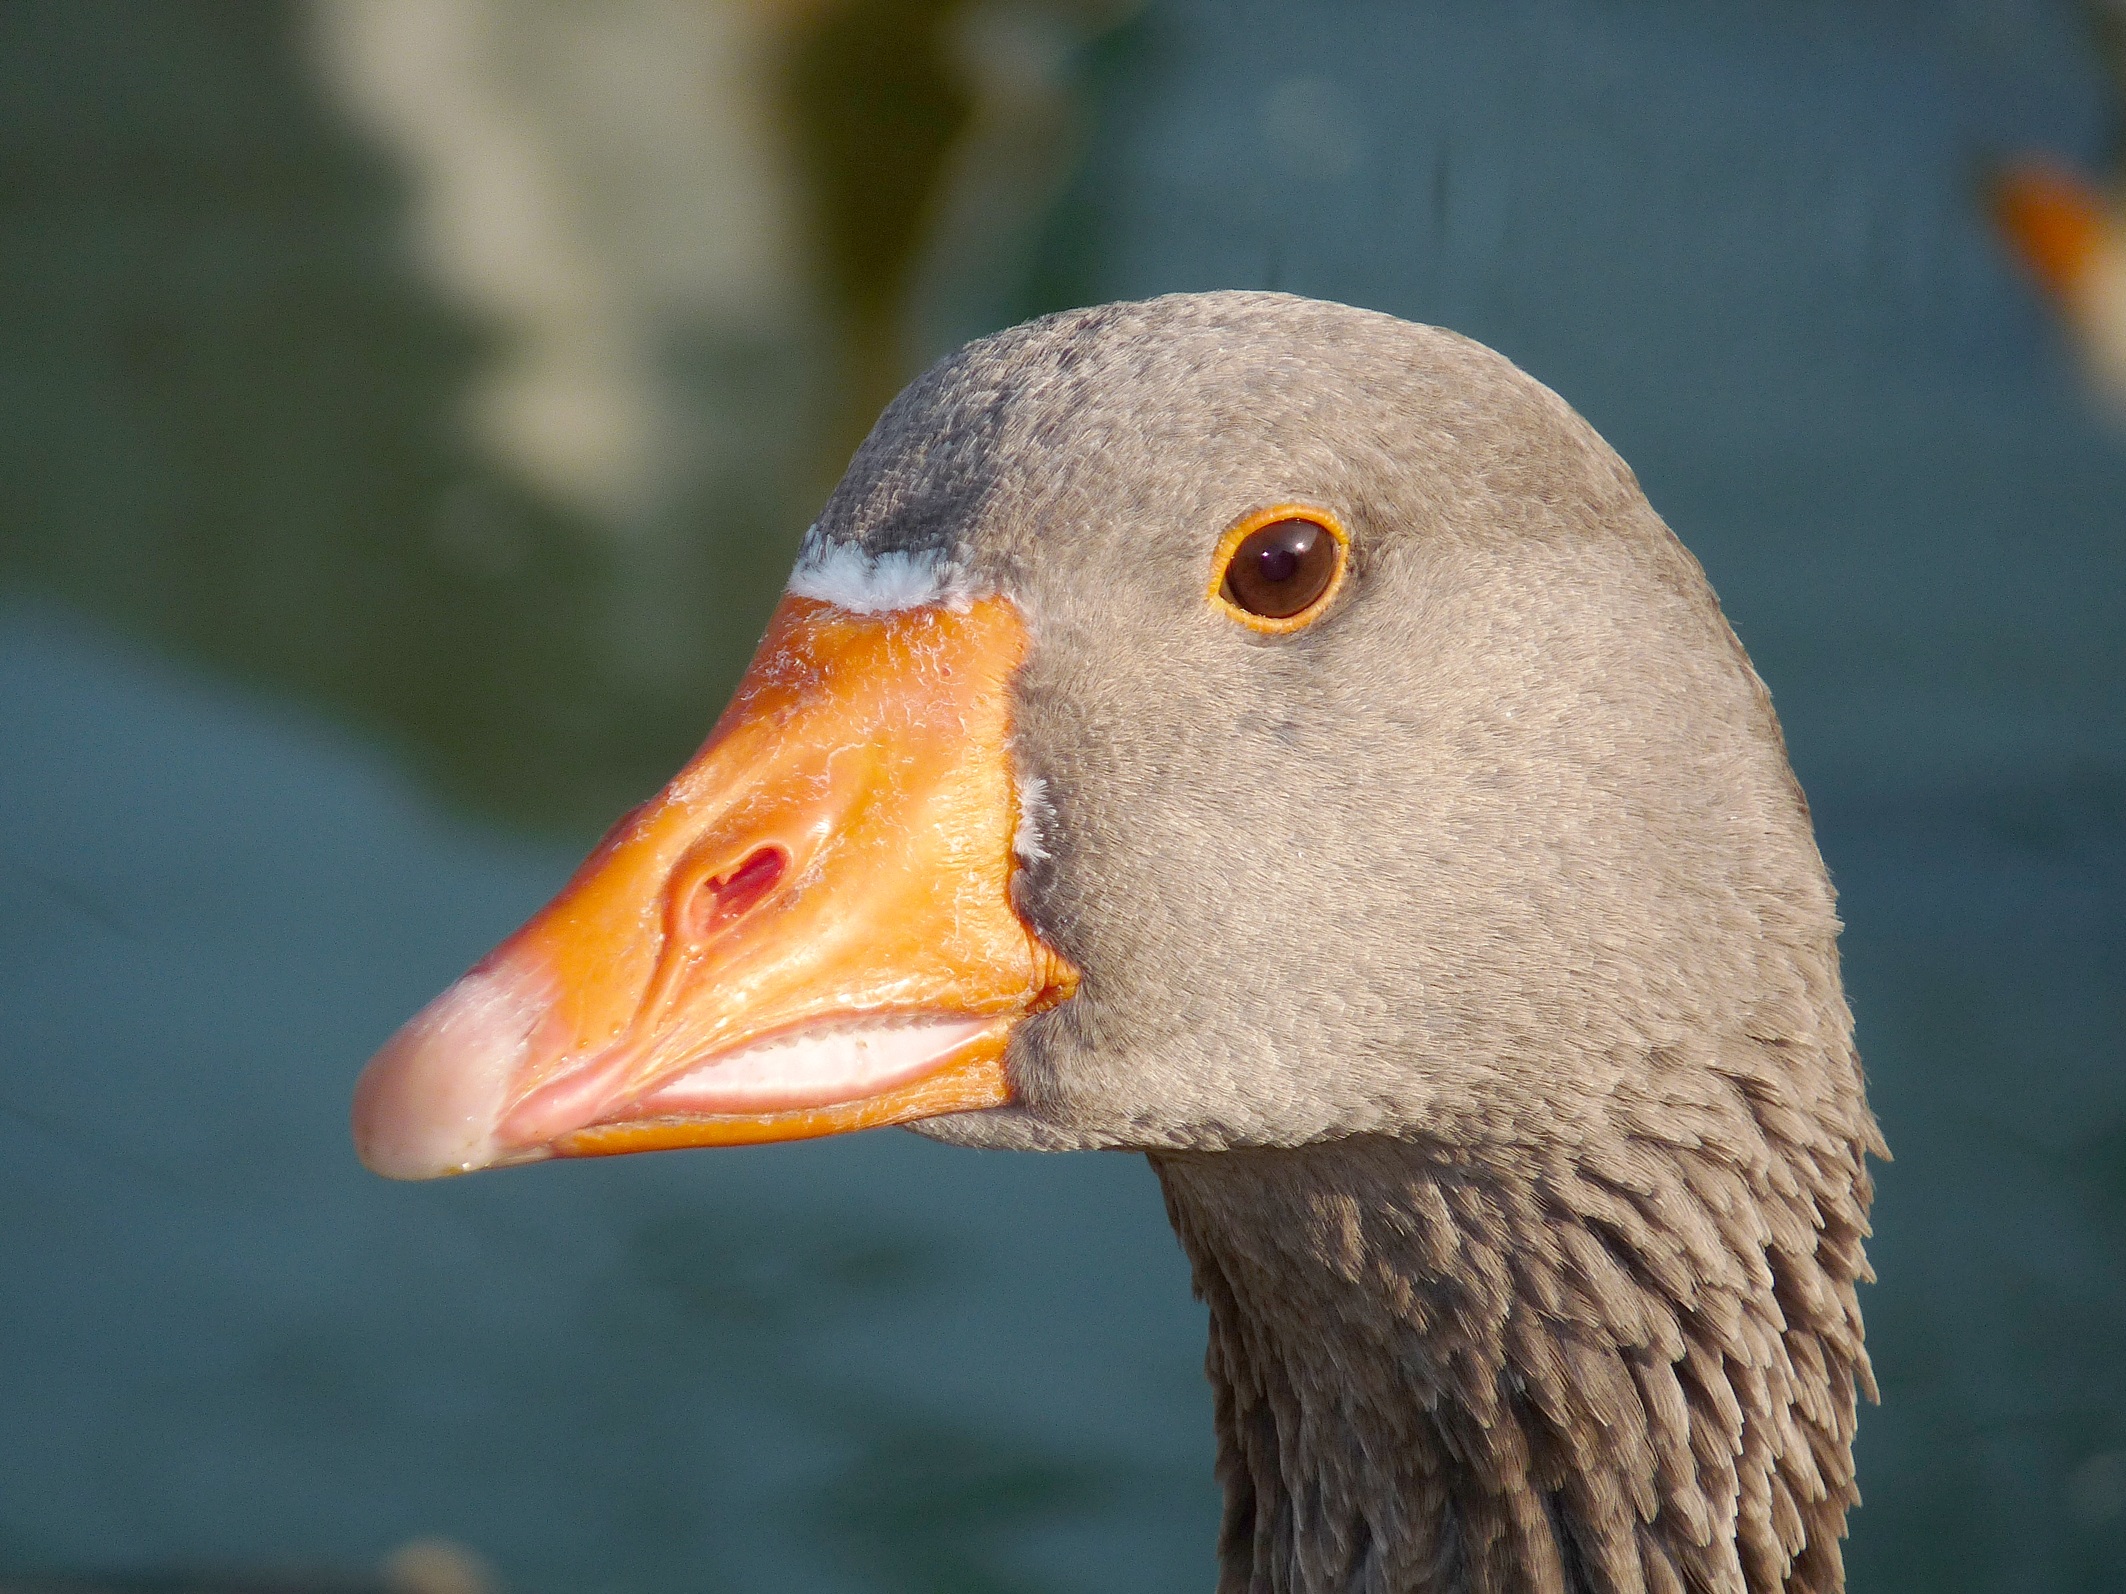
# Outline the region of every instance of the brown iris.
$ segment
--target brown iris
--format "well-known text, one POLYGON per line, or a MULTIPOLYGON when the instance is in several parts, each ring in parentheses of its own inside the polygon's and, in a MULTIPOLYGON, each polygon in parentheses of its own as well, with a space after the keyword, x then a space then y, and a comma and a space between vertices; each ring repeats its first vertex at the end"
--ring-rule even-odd
POLYGON ((1217 578, 1216 595, 1242 620, 1262 630, 1285 631, 1301 626, 1336 585, 1344 563, 1344 540, 1326 518, 1279 509, 1255 515, 1230 532, 1222 545, 1223 565, 1217 578))

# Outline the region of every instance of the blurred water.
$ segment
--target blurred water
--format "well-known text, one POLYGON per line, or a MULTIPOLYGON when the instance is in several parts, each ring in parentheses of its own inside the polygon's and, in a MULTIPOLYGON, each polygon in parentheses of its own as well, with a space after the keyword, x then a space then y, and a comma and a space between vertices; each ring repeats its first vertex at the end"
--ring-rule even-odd
POLYGON ((1007 1587, 1072 1546, 1131 1559, 1105 1587, 1175 1587, 1209 1564, 1200 1323, 1149 1172, 1135 1158, 983 1158, 897 1134, 715 1158, 638 1158, 424 1189, 383 1185, 354 1164, 344 1128, 347 1087, 365 1052, 428 990, 536 907, 573 865, 562 849, 508 844, 438 815, 372 754, 289 713, 231 697, 45 612, 0 610, 0 809, 9 819, 0 865, 0 1011, 7 1014, 0 1238, 0 1556, 17 1565, 366 1564, 414 1532, 442 1531, 493 1554, 511 1585, 555 1590, 662 1587, 1007 1587))
MULTIPOLYGON (((649 681, 612 643, 648 566, 467 444, 449 419, 492 335, 395 262, 406 180, 335 118, 296 26, 218 21, 208 9, 21 5, 0 13, 0 247, 15 291, 0 308, 4 570, 21 595, 0 614, 0 1268, 0 1567, 368 1562, 417 1531, 461 1536, 528 1587, 1206 1588, 1215 1515, 1198 1317, 1148 1173, 1132 1158, 981 1157, 890 1134, 813 1146, 536 1169, 407 1191, 362 1176, 343 1138, 347 1084, 377 1040, 559 883, 579 846, 516 840, 447 813, 404 756, 486 809, 594 824, 677 757, 716 707, 805 512, 802 469, 700 519, 681 590, 701 629, 692 663, 649 681), (125 635, 180 648, 253 684, 172 666, 125 635), (382 734, 393 753, 319 719, 315 704, 382 734)), ((1093 133, 1077 176, 1025 253, 917 285, 900 335, 914 345, 1050 304, 1190 287, 1273 284, 1449 324, 1495 344, 1562 391, 1617 443, 1711 575, 1777 698, 1843 899, 1849 976, 1877 1106, 1899 1160, 1883 1169, 1869 1322, 1886 1404, 1865 1418, 1851 1560, 1859 1590, 2111 1590, 2126 1581, 2126 448, 2083 404, 2055 333, 1979 225, 1969 181, 1981 158, 2034 143, 2094 160, 2113 105, 2073 5, 2024 0, 1709 7, 1529 0, 1519 4, 1162 5, 1069 60, 1093 133)), ((949 226, 980 233, 982 182, 966 180, 949 226)))

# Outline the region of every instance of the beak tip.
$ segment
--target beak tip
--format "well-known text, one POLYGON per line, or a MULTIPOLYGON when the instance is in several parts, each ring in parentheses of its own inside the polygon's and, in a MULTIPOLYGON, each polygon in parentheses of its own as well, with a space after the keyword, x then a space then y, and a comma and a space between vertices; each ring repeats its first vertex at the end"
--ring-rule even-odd
POLYGON ((406 1084, 409 1067, 394 1041, 371 1062, 357 1086, 351 1124, 356 1154, 370 1172, 397 1181, 423 1181, 473 1171, 493 1160, 490 1133, 456 1115, 454 1122, 415 1114, 411 1098, 422 1093, 406 1084))
POLYGON ((497 1123, 529 1049, 528 1034, 539 1008, 525 999, 521 976, 503 966, 468 974, 405 1024, 368 1063, 355 1089, 351 1125, 357 1156, 373 1173, 396 1180, 428 1180, 474 1171, 504 1160, 527 1160, 497 1145, 497 1123))

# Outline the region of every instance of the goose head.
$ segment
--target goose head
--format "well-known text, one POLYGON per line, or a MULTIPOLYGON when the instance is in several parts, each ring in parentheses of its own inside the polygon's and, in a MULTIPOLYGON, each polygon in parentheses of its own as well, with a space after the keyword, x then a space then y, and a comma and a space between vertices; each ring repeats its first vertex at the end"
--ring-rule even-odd
POLYGON ((1871 1393, 1857 1306, 1873 1128, 1839 981, 1833 899, 1768 698, 1702 576, 1613 451, 1557 396, 1474 342, 1374 313, 1269 294, 1217 293, 1074 311, 976 342, 922 376, 887 409, 813 529, 756 661, 701 752, 662 795, 620 823, 557 900, 393 1038, 357 1090, 356 1140, 378 1172, 416 1178, 550 1156, 795 1137, 896 1122, 964 1146, 1149 1152, 1211 1318, 1226 1589, 1747 1590, 1836 1588, 1857 1393, 1871 1393))

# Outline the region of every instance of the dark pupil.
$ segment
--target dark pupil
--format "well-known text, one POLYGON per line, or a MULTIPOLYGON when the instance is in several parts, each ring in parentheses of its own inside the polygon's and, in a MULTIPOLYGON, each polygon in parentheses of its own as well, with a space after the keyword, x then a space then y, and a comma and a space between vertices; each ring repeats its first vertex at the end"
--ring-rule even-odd
POLYGON ((1228 599, 1244 611, 1267 618, 1287 618, 1314 604, 1326 589, 1335 573, 1336 546, 1333 538, 1317 523, 1293 518, 1262 527, 1242 540, 1228 567, 1225 585, 1228 599))
POLYGON ((1300 553, 1288 547, 1279 545, 1263 550, 1257 559, 1257 574, 1259 579, 1272 583, 1283 583, 1291 580, 1300 567, 1300 553))

